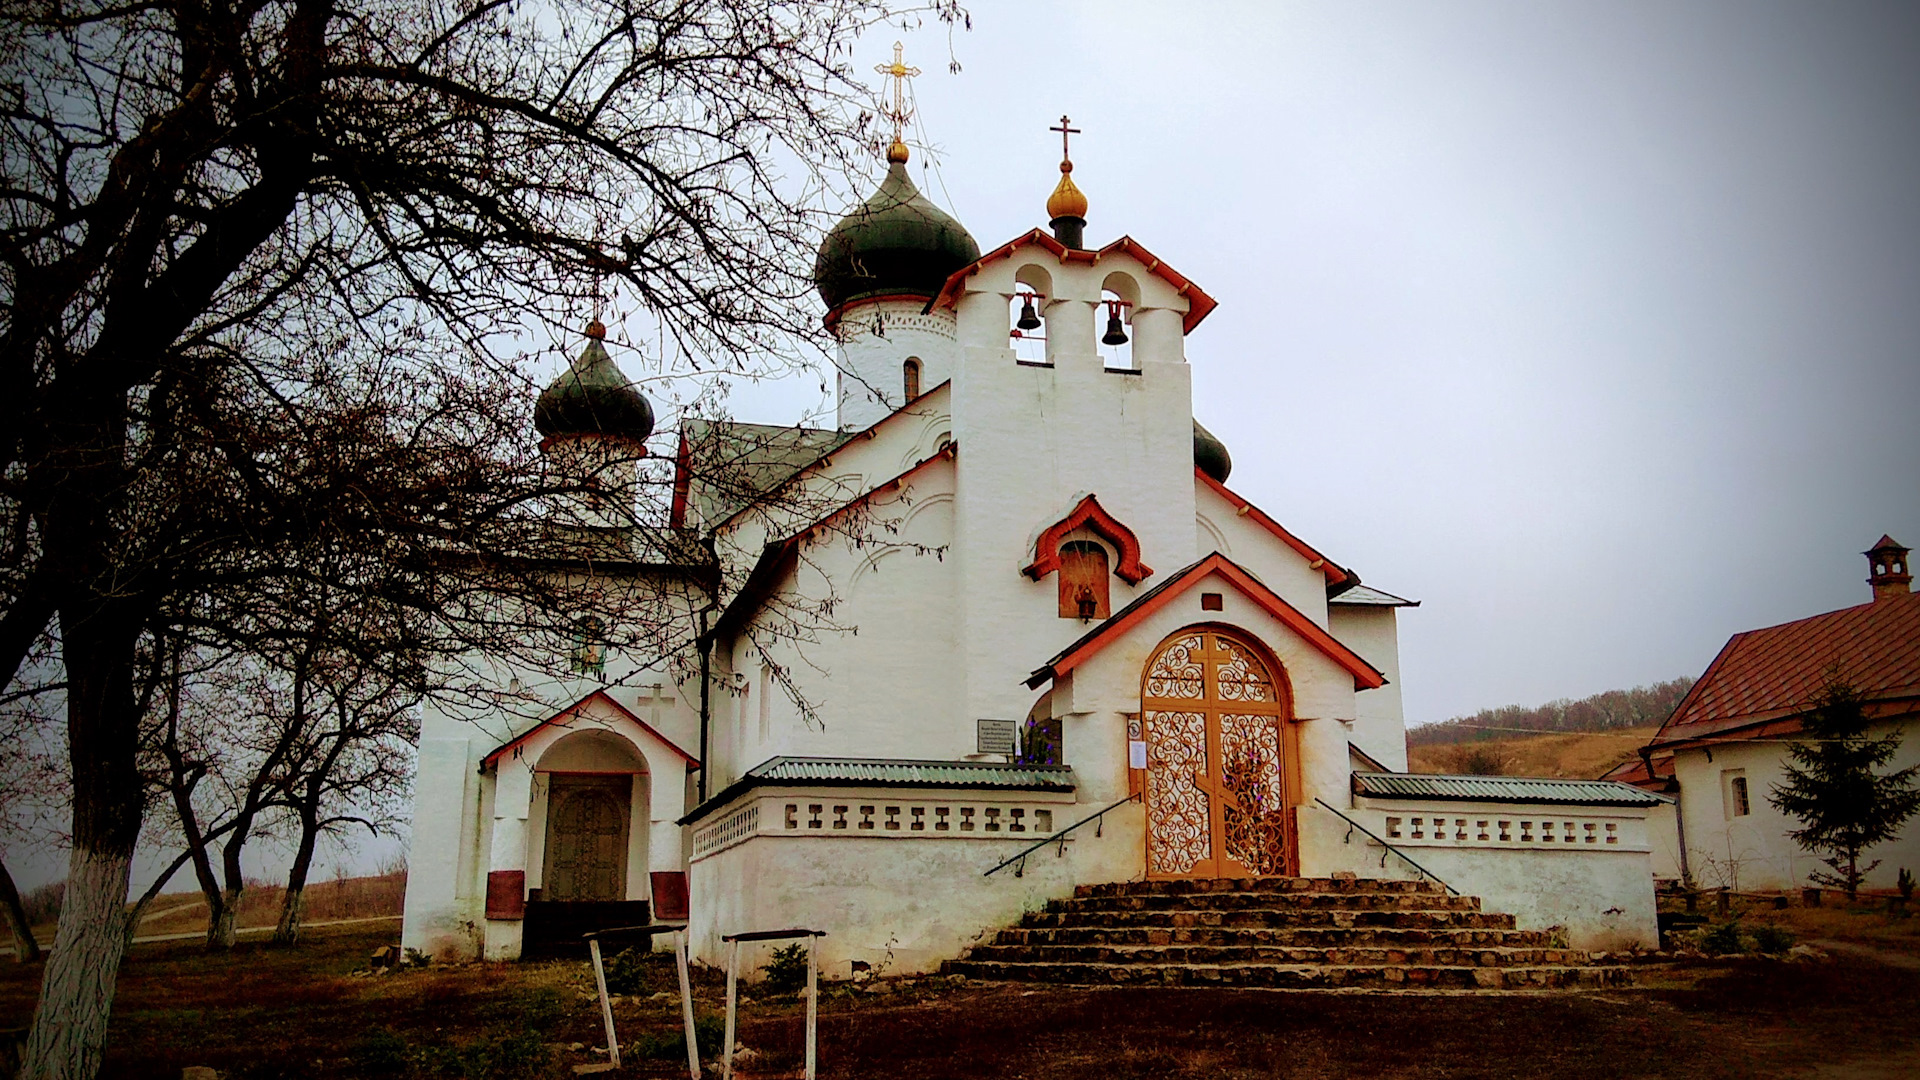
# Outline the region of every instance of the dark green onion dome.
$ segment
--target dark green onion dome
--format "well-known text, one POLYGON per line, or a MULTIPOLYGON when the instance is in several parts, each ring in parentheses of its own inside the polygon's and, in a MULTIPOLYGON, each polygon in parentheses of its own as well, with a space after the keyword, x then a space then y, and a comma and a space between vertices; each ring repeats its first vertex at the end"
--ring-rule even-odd
POLYGON ((1217 482, 1224 483, 1230 474, 1232 463, 1227 449, 1221 441, 1195 420, 1193 424, 1193 445, 1194 463, 1202 471, 1217 482))
POLYGON ((901 161, 894 161, 878 190, 865 203, 848 214, 826 236, 818 251, 814 273, 815 286, 831 312, 851 300, 887 295, 935 296, 951 274, 981 257, 977 243, 961 225, 918 192, 901 161))
POLYGON ((541 436, 602 435, 644 441, 654 429, 653 409, 609 356, 602 342, 606 331, 597 320, 588 327, 586 347, 573 364, 540 394, 535 407, 534 424, 541 436))

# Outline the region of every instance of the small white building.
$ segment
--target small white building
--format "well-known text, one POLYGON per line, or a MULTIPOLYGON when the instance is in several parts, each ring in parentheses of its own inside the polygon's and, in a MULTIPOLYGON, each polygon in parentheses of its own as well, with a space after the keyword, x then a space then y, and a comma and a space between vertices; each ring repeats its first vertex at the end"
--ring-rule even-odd
MULTIPOLYGON (((507 717, 427 716, 423 729, 404 942, 430 952, 512 958, 529 939, 571 932, 593 920, 688 917, 697 955, 717 961, 723 934, 798 925, 825 930, 825 959, 922 972, 1077 884, 1169 877, 1416 876, 1415 863, 1536 930, 1562 926, 1576 947, 1614 948, 1655 939, 1646 793, 1617 783, 1407 776, 1396 622, 1408 602, 1378 590, 1228 487, 1230 456, 1194 419, 1186 342, 1216 305, 1201 287, 1132 237, 1084 246, 1086 199, 1064 174, 1048 205, 1052 231, 1028 231, 982 255, 971 235, 914 189, 896 142, 884 183, 822 243, 815 278, 840 345, 839 424, 832 430, 689 422, 679 431, 674 550, 601 563, 601 572, 646 575, 685 586, 684 635, 672 660, 641 670, 619 656, 597 657, 566 685, 525 685, 546 707, 507 717)), ((596 341, 543 400, 543 433, 556 449, 647 435, 596 341)), ((1253 385, 1279 423, 1320 399, 1253 385)))
MULTIPOLYGON (((1861 696, 1874 735, 1898 734, 1902 741, 1889 771, 1920 764, 1920 596, 1911 592, 1906 549, 1885 535, 1868 553, 1871 602, 1771 627, 1737 633, 1726 644, 1643 753, 1643 760, 1608 775, 1677 795, 1677 814, 1654 847, 1679 852, 1677 871, 1696 886, 1748 890, 1793 890, 1810 884, 1809 874, 1823 868, 1819 855, 1802 850, 1788 835, 1801 824, 1775 808, 1767 796, 1786 779, 1787 747, 1801 732, 1801 720, 1836 676, 1861 696)), ((1901 836, 1866 853, 1881 864, 1866 878, 1868 888, 1891 889, 1901 867, 1920 873, 1920 824, 1910 824, 1901 836)))

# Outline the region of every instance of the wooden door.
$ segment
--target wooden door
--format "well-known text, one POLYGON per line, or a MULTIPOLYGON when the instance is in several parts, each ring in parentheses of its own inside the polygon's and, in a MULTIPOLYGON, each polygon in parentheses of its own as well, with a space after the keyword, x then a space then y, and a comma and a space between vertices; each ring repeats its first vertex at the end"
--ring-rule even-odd
POLYGON ((1162 645, 1149 663, 1144 677, 1142 737, 1148 749, 1144 796, 1147 824, 1147 868, 1150 878, 1290 876, 1298 871, 1291 812, 1298 781, 1285 689, 1249 642, 1232 632, 1202 626, 1179 632, 1162 645))
POLYGON ((617 901, 626 899, 626 873, 632 786, 631 776, 572 776, 557 773, 551 777, 547 822, 543 899, 558 901, 617 901))

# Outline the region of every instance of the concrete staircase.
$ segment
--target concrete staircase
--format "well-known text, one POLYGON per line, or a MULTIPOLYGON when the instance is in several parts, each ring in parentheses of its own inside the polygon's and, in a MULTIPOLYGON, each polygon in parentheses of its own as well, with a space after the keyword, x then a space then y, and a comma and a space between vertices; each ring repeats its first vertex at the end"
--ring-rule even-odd
POLYGON ((1153 881, 1078 886, 1073 899, 1054 901, 941 969, 973 979, 1091 985, 1228 986, 1291 988, 1555 988, 1624 985, 1632 981, 1626 968, 1594 966, 1584 952, 1554 946, 1546 932, 1516 930, 1514 916, 1482 912, 1478 897, 1451 896, 1437 883, 1398 880, 1273 878, 1246 880, 1153 881))

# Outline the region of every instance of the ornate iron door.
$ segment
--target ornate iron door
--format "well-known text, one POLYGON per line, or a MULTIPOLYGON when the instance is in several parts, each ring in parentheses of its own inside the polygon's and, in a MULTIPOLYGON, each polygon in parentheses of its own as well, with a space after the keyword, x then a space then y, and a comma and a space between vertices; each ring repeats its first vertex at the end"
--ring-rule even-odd
POLYGON ((1177 633, 1152 657, 1144 680, 1142 736, 1148 746, 1144 796, 1147 822, 1147 870, 1151 877, 1228 877, 1289 875, 1296 871, 1291 823, 1285 694, 1253 649, 1233 635, 1207 627, 1177 633))

